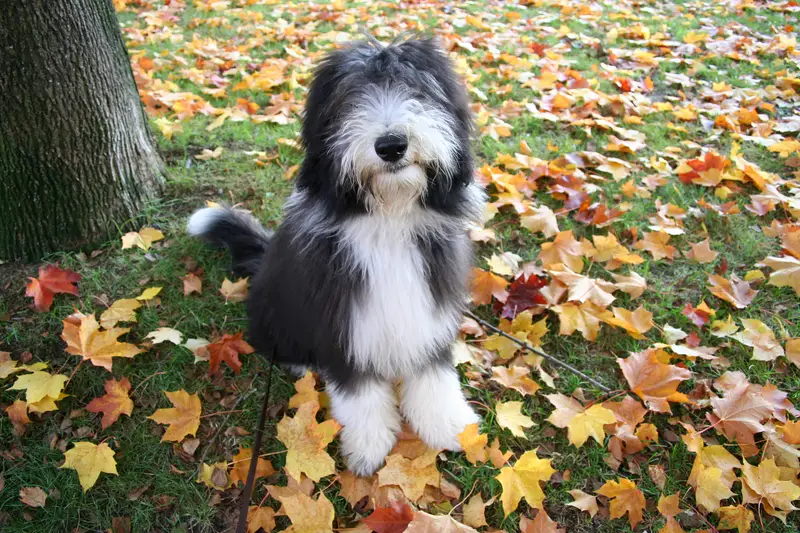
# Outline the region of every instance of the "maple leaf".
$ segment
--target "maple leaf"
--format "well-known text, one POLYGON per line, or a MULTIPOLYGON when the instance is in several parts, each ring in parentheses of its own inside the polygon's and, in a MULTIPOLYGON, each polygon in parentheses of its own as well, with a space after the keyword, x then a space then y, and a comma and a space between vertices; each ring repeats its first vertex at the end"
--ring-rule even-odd
POLYGON ((720 520, 717 528, 721 530, 728 530, 737 529, 739 533, 749 533, 754 516, 753 512, 743 505, 731 506, 720 507, 717 511, 720 520))
POLYGON ((166 327, 161 327, 148 333, 144 338, 151 339, 152 344, 160 344, 168 341, 176 345, 182 345, 183 334, 179 331, 175 329, 166 327))
POLYGON ((690 243, 691 250, 686 255, 687 258, 702 264, 713 262, 719 254, 718 252, 714 251, 710 248, 710 240, 708 238, 698 243, 690 243))
POLYGON ((612 273, 611 274, 615 282, 616 287, 631 296, 632 299, 641 296, 647 288, 647 284, 645 279, 635 272, 631 272, 629 276, 620 275, 612 273))
POLYGON ((243 339, 243 331, 235 334, 224 334, 221 340, 208 344, 205 348, 210 355, 209 364, 209 375, 213 375, 220 372, 220 366, 223 361, 237 374, 241 373, 242 364, 238 356, 250 354, 254 352, 254 348, 243 339))
POLYGON ((201 483, 212 489, 221 490, 225 490, 229 485, 227 470, 227 463, 223 461, 209 465, 205 463, 201 464, 200 472, 196 481, 197 483, 201 483))
POLYGON ((606 318, 606 323, 623 328, 635 339, 641 340, 646 338, 643 334, 648 331, 655 325, 652 319, 653 315, 642 306, 632 312, 623 308, 615 307, 613 309, 614 317, 606 318))
POLYGON ((510 451, 502 452, 500 449, 500 443, 499 438, 495 438, 491 445, 489 446, 488 451, 489 460, 495 468, 502 468, 514 454, 510 451))
POLYGON ((67 376, 60 374, 51 374, 41 371, 35 371, 31 373, 17 377, 13 385, 8 388, 11 390, 26 390, 26 401, 29 405, 34 404, 48 397, 53 398, 59 398, 68 379, 67 376))
POLYGON ((747 462, 743 463, 742 490, 743 504, 753 503, 762 505, 767 513, 778 518, 785 523, 787 514, 796 509, 791 502, 800 499, 800 487, 790 480, 782 479, 781 470, 775 463, 773 459, 765 459, 757 467, 747 462))
POLYGON ((94 413, 102 412, 103 416, 101 422, 101 427, 105 429, 115 422, 121 414, 131 415, 134 406, 133 402, 129 396, 131 385, 126 377, 122 377, 119 382, 115 379, 107 380, 104 386, 106 393, 104 396, 93 399, 86 407, 87 411, 94 413))
POLYGON ((688 479, 688 483, 692 486, 697 487, 699 483, 699 476, 706 468, 717 468, 720 472, 720 478, 728 489, 731 487, 737 478, 734 469, 740 469, 742 466, 741 462, 734 456, 722 445, 718 445, 706 446, 701 442, 702 447, 698 450, 693 467, 688 479))
POLYGON ((568 299, 572 301, 583 302, 589 301, 601 308, 605 308, 613 302, 615 298, 611 294, 616 287, 612 284, 605 281, 591 278, 575 273, 563 264, 558 264, 548 269, 548 273, 569 288, 569 294, 568 299))
POLYGON ((519 392, 523 395, 533 395, 541 388, 538 384, 530 378, 530 369, 526 367, 520 366, 502 367, 504 366, 492 366, 492 376, 490 380, 498 383, 507 388, 513 389, 519 392))
POLYGON ((134 299, 140 301, 149 301, 154 299, 161 291, 163 287, 151 287, 144 289, 142 293, 134 299))
POLYGON ((479 428, 477 422, 466 426, 465 428, 457 437, 466 455, 467 460, 474 465, 488 461, 486 447, 488 444, 488 435, 479 433, 479 428))
POLYGON ((508 286, 508 281, 496 275, 478 268, 473 268, 470 285, 470 289, 473 303, 477 305, 489 304, 492 300, 492 296, 501 302, 505 302, 508 296, 506 289, 508 286))
POLYGON ((100 323, 103 328, 108 329, 112 328, 119 322, 137 322, 135 311, 143 305, 136 299, 121 299, 116 301, 100 315, 100 323))
POLYGON ((634 352, 626 359, 616 359, 632 391, 640 397, 652 411, 671 413, 668 401, 685 403, 690 400, 683 394, 676 391, 681 382, 691 378, 691 371, 674 365, 666 364, 659 360, 658 351, 651 349, 640 352, 634 352))
POLYGON ((499 255, 494 253, 487 263, 490 267, 490 271, 502 276, 511 276, 516 275, 519 271, 519 262, 521 261, 521 257, 510 252, 505 252, 499 255))
POLYGON ((523 274, 511 283, 506 299, 502 302, 498 299, 495 303, 495 311, 502 306, 501 317, 513 319, 523 312, 537 305, 544 305, 548 302, 541 293, 541 289, 547 284, 546 278, 532 274, 529 275, 523 274))
POLYGON ((80 356, 89 361, 94 365, 102 367, 109 371, 112 371, 112 357, 119 357, 130 358, 145 351, 133 344, 117 341, 118 337, 128 332, 130 328, 112 328, 100 332, 100 326, 92 313, 91 315, 73 316, 69 317, 63 321, 63 329, 61 337, 67 344, 66 351, 71 354, 80 356))
POLYGON ((558 524, 550 518, 548 514, 542 509, 537 512, 535 519, 531 520, 524 516, 521 516, 520 521, 520 533, 566 533, 566 530, 558 528, 558 524))
POLYGON ((773 269, 769 279, 769 284, 779 287, 792 287, 797 295, 800 295, 800 259, 788 256, 784 257, 774 257, 770 256, 761 261, 757 266, 766 266, 773 269))
POLYGON ((247 299, 248 291, 248 282, 249 278, 242 278, 235 282, 232 282, 226 278, 225 278, 219 290, 220 294, 222 294, 226 302, 240 303, 247 299))
POLYGON ((75 284, 79 282, 82 276, 72 271, 59 268, 57 265, 47 265, 39 268, 39 278, 27 278, 30 280, 26 287, 26 296, 34 298, 34 310, 42 312, 49 311, 55 294, 60 293, 71 294, 78 297, 78 289, 75 284))
POLYGON ((754 435, 766 430, 761 421, 770 416, 771 410, 761 394, 745 381, 728 390, 723 398, 715 397, 710 400, 714 413, 706 415, 717 429, 725 435, 728 439, 735 440, 743 447, 748 444, 751 450, 755 450, 754 435))
POLYGON ((611 518, 619 518, 623 516, 627 513, 631 528, 635 528, 636 524, 642 521, 642 513, 646 503, 645 498, 641 491, 637 488, 634 482, 625 478, 619 478, 619 481, 607 481, 596 493, 604 496, 610 499, 610 514, 611 518))
POLYGON ((730 336, 747 346, 753 347, 753 360, 770 361, 776 359, 784 354, 784 349, 776 339, 773 331, 762 322, 756 319, 740 319, 744 330, 730 336))
POLYGON ((643 239, 638 241, 634 246, 638 249, 650 252, 656 262, 657 261, 666 258, 672 260, 677 250, 675 247, 667 244, 671 238, 669 234, 664 231, 653 231, 651 232, 646 232, 643 239))
POLYGON ((579 489, 575 489, 568 491, 575 501, 565 504, 589 513, 590 517, 594 517, 598 510, 598 505, 596 499, 596 497, 586 493, 579 489))
POLYGON ((373 532, 378 533, 402 533, 406 531, 410 522, 414 519, 414 510, 408 504, 399 502, 392 502, 392 506, 387 508, 377 508, 367 517, 362 522, 370 527, 373 532))
POLYGON ((752 289, 747 281, 742 280, 733 274, 730 281, 718 275, 709 275, 709 282, 711 285, 711 291, 715 296, 728 302, 738 309, 743 309, 748 306, 759 292, 752 289))
POLYGON ((104 441, 98 445, 90 442, 73 442, 73 448, 65 452, 65 461, 60 468, 76 470, 84 493, 94 486, 100 474, 105 473, 117 475, 116 464, 114 457, 114 452, 104 441))
POLYGON ((394 454, 387 456, 385 466, 377 472, 380 487, 388 485, 396 485, 400 487, 407 498, 412 502, 417 502, 423 495, 426 484, 435 487, 440 487, 440 474, 436 467, 436 458, 439 451, 430 449, 415 459, 409 459, 399 454, 394 454))
POLYGON ((310 401, 315 401, 319 402, 320 394, 315 388, 316 384, 316 381, 312 372, 307 370, 302 378, 298 379, 294 385, 297 392, 289 399, 288 408, 298 408, 303 404, 310 401))
POLYGON ((21 400, 16 400, 9 406, 5 410, 14 428, 15 433, 19 436, 23 435, 25 431, 25 426, 31 422, 27 415, 28 406, 27 403, 21 400))
POLYGON ((698 327, 702 327, 710 321, 710 316, 714 315, 715 311, 709 308, 704 301, 696 307, 694 307, 688 302, 681 313, 688 318, 698 327))
POLYGON ((283 510, 292 523, 284 532, 289 533, 333 533, 332 525, 335 517, 334 507, 321 491, 316 500, 300 492, 295 492, 290 495, 279 494, 271 492, 273 497, 281 502, 283 510))
POLYGON ((19 494, 21 502, 30 507, 37 508, 43 508, 46 502, 47 496, 43 489, 39 487, 23 487, 19 494))
POLYGON ((175 408, 160 408, 147 418, 161 424, 168 424, 168 427, 160 441, 182 442, 187 435, 195 436, 200 423, 202 409, 200 399, 197 394, 190 394, 183 389, 171 392, 165 391, 165 395, 175 408))
POLYGON ((516 509, 523 496, 531 508, 542 509, 544 497, 540 482, 547 482, 556 471, 552 468, 550 459, 542 459, 537 456, 538 449, 533 449, 525 452, 513 466, 504 466, 495 478, 499 481, 502 487, 501 500, 505 516, 507 516, 516 509))
POLYGON ((560 327, 559 334, 564 335, 570 335, 576 330, 580 331, 583 336, 586 340, 595 341, 599 333, 601 323, 605 321, 612 316, 611 312, 596 306, 590 302, 584 302, 579 305, 569 302, 564 304, 553 307, 552 310, 558 314, 560 327))
POLYGON ((145 251, 148 251, 152 245, 152 243, 164 239, 164 234, 160 231, 151 227, 146 227, 137 232, 129 232, 122 236, 122 249, 128 249, 135 246, 145 251))
POLYGON ((487 524, 485 516, 485 509, 488 504, 483 501, 480 493, 477 493, 469 499, 467 503, 462 506, 463 518, 464 524, 476 528, 489 525, 487 524))
POLYGON ((195 274, 190 272, 180 278, 183 282, 183 291, 184 297, 194 293, 202 294, 202 279, 195 274))
POLYGON ((571 230, 558 233, 553 242, 546 242, 542 244, 538 258, 542 263, 545 268, 559 263, 563 264, 576 273, 580 273, 583 269, 583 248, 580 242, 575 239, 571 230))
POLYGON ((247 533, 258 533, 258 531, 262 530, 266 532, 270 532, 276 527, 275 516, 275 512, 271 507, 253 506, 248 506, 247 523, 247 533))
POLYGON ((617 419, 613 412, 598 403, 586 409, 575 399, 559 393, 546 395, 545 396, 555 408, 547 420, 558 428, 568 428, 568 440, 579 449, 590 437, 602 445, 605 438, 604 425, 616 423, 617 419))
POLYGON ((705 467, 701 471, 697 478, 696 497, 697 504, 703 507, 707 512, 712 512, 719 508, 720 500, 726 499, 735 495, 725 483, 722 479, 722 473, 720 469, 715 467, 705 467))
POLYGON ((459 523, 449 515, 443 515, 435 516, 418 510, 414 515, 414 520, 410 523, 405 531, 407 533, 479 533, 471 527, 459 523))
MULTIPOLYGON (((230 474, 230 484, 235 487, 240 480, 244 484, 247 478, 252 455, 252 449, 248 448, 240 447, 238 453, 233 456, 233 462, 230 474)), ((254 481, 264 477, 272 475, 275 471, 271 463, 267 460, 260 457, 258 458, 254 477, 254 481)))
POLYGON ((558 225, 555 214, 549 207, 543 205, 538 207, 529 207, 527 211, 520 216, 520 224, 531 232, 542 232, 546 238, 550 238, 559 233, 558 225))
POLYGON ((514 436, 526 438, 523 428, 533 427, 534 423, 530 418, 521 412, 522 402, 516 401, 497 403, 496 408, 496 421, 501 428, 508 429, 514 436))
POLYGON ((300 406, 293 418, 286 415, 277 425, 277 437, 287 448, 285 470, 296 479, 300 479, 301 473, 316 481, 335 472, 335 463, 325 449, 342 427, 334 420, 328 420, 320 424, 316 422, 315 418, 320 406, 317 402, 311 401, 300 406))

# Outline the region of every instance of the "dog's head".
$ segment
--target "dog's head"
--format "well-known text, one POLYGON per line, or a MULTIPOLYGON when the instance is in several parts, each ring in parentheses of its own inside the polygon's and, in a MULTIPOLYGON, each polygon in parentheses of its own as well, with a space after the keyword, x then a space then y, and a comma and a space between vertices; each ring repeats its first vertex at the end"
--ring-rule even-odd
POLYGON ((304 185, 359 198, 369 208, 391 205, 407 205, 412 201, 468 183, 471 179, 472 167, 469 142, 472 126, 466 91, 445 53, 430 39, 405 41, 385 46, 372 42, 358 43, 331 53, 318 66, 309 89, 302 134, 307 153, 304 185))

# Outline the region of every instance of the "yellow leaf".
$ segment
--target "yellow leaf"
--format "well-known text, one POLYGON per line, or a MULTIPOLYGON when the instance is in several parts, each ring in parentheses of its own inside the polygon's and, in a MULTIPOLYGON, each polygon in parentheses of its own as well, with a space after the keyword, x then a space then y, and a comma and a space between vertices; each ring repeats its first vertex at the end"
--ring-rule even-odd
POLYGON ((648 331, 655 325, 652 319, 653 315, 642 306, 632 312, 623 308, 613 307, 614 317, 606 319, 606 323, 623 328, 635 339, 641 340, 646 338, 643 334, 648 331))
POLYGON ((462 508, 463 514, 463 520, 466 525, 474 528, 478 528, 484 526, 488 526, 485 517, 485 508, 487 504, 483 501, 480 493, 475 493, 462 508))
POLYGON ((288 404, 289 408, 297 408, 307 402, 319 401, 319 392, 315 390, 316 381, 312 372, 307 370, 304 376, 295 382, 296 393, 290 399, 288 404))
POLYGON ((300 406, 293 418, 286 415, 277 425, 277 438, 288 448, 285 467, 288 474, 299 480, 302 472, 314 481, 319 481, 321 478, 335 473, 335 463, 325 449, 342 427, 334 420, 328 420, 319 425, 315 418, 320 407, 317 401, 308 401, 300 406))
POLYGON ((153 228, 146 227, 137 232, 129 232, 122 237, 122 249, 127 249, 135 246, 140 248, 145 251, 147 251, 151 248, 152 243, 164 239, 164 234, 160 231, 153 228))
POLYGON ((137 322, 135 310, 143 305, 136 299, 121 299, 116 301, 100 315, 100 322, 102 327, 106 329, 113 328, 119 322, 137 322))
POLYGON ((716 337, 724 338, 732 335, 738 331, 738 326, 733 321, 732 315, 729 315, 725 321, 721 320, 716 320, 711 323, 711 334, 716 337))
POLYGON ((62 393, 56 397, 46 396, 37 402, 28 404, 28 411, 31 413, 38 413, 40 414, 57 410, 58 408, 55 402, 60 401, 67 397, 68 395, 62 393))
POLYGON ((498 403, 496 406, 496 418, 498 425, 502 428, 510 430, 513 435, 518 437, 527 438, 524 433, 523 428, 528 428, 533 426, 534 422, 527 416, 521 413, 522 402, 516 401, 498 403))
POLYGON ((29 404, 34 404, 46 397, 58 398, 68 379, 67 376, 60 374, 53 375, 42 371, 35 371, 30 374, 19 376, 14 383, 9 389, 14 390, 26 390, 26 402, 29 404))
POLYGON ((542 244, 538 259, 542 261, 543 266, 546 267, 559 263, 563 264, 576 273, 580 273, 583 269, 583 248, 580 242, 575 239, 571 230, 558 233, 553 242, 546 242, 542 244))
POLYGON ((485 462, 489 459, 488 458, 486 447, 488 443, 488 435, 479 433, 479 428, 477 422, 466 426, 465 428, 457 437, 466 455, 468 461, 474 465, 485 462))
POLYGON ((104 442, 97 445, 90 442, 73 442, 73 448, 65 452, 65 460, 61 468, 72 469, 78 473, 80 483, 85 493, 94 486, 100 474, 105 473, 117 475, 116 464, 114 457, 114 451, 104 442))
POLYGON ((542 205, 538 207, 531 206, 527 211, 520 216, 520 224, 531 232, 542 232, 546 238, 551 238, 559 232, 558 224, 554 212, 547 206, 542 205))
POLYGON ((161 441, 181 442, 188 435, 195 436, 200 423, 200 418, 202 411, 201 403, 198 395, 189 393, 182 389, 174 392, 165 391, 165 395, 175 407, 159 409, 147 418, 161 424, 169 424, 163 436, 161 441))
POLYGON ((756 467, 747 462, 743 464, 742 490, 743 504, 760 503, 767 513, 780 519, 785 523, 787 514, 797 508, 792 505, 793 501, 800 499, 800 487, 792 482, 794 475, 788 480, 781 475, 781 470, 775 463, 773 459, 766 459, 756 467))
POLYGON ((769 279, 769 284, 780 287, 792 287, 797 295, 800 295, 800 259, 789 256, 783 257, 768 257, 762 261, 758 266, 766 266, 773 269, 769 279))
POLYGON ((540 482, 547 482, 556 471, 552 468, 550 459, 540 459, 537 455, 537 449, 525 452, 513 466, 504 466, 496 477, 502 487, 501 500, 505 516, 507 516, 517 508, 520 500, 524 497, 529 506, 533 508, 541 509, 545 497, 540 482))
POLYGON ((118 337, 128 332, 130 328, 112 328, 100 332, 100 326, 93 314, 79 316, 73 315, 63 321, 63 329, 61 337, 67 344, 66 351, 71 354, 83 357, 94 365, 102 367, 109 371, 112 371, 112 357, 118 357, 130 358, 145 351, 133 344, 117 341, 118 337))
POLYGON ((720 500, 732 497, 734 494, 725 484, 721 478, 722 473, 720 469, 715 467, 705 467, 701 471, 698 477, 698 484, 696 488, 696 502, 709 512, 713 512, 719 508, 720 500))
POLYGON ((784 354, 784 350, 780 344, 776 339, 773 331, 761 321, 756 319, 741 319, 743 330, 731 336, 731 337, 748 346, 753 348, 753 360, 770 361, 776 359, 784 354))
POLYGON ((249 278, 242 278, 235 282, 232 282, 226 278, 225 278, 219 290, 219 291, 224 297, 227 303, 229 301, 235 303, 242 302, 246 300, 248 292, 248 282, 249 278))
POLYGON ((574 489, 567 492, 573 497, 574 501, 566 504, 568 505, 589 513, 590 517, 594 517, 598 510, 598 505, 596 499, 597 498, 578 489, 574 489))
POLYGON ((579 449, 590 437, 602 445, 605 438, 604 425, 616 423, 617 419, 613 412, 598 403, 586 409, 576 400, 561 394, 550 394, 545 397, 556 407, 547 420, 558 428, 568 428, 568 440, 579 449))
POLYGON ((321 491, 316 500, 298 491, 290 495, 274 493, 273 497, 281 502, 283 510, 292 523, 284 532, 289 533, 333 533, 332 525, 335 517, 333 505, 321 491))
POLYGON ((247 533, 257 533, 260 529, 266 532, 270 532, 275 528, 276 524, 274 518, 275 512, 272 508, 264 506, 251 506, 248 508, 247 523, 247 533))
POLYGON ((614 278, 616 287, 631 296, 632 299, 637 298, 642 295, 647 288, 646 280, 641 276, 635 272, 631 272, 629 276, 619 275, 612 273, 610 275, 614 278))
POLYGON ((720 507, 717 511, 720 520, 717 528, 721 530, 728 530, 737 529, 739 533, 749 533, 754 516, 753 512, 743 505, 730 506, 720 507))
POLYGON ((611 518, 619 518, 623 516, 627 513, 631 528, 635 528, 636 524, 642 521, 642 513, 646 503, 645 498, 641 491, 637 488, 634 482, 625 478, 619 478, 619 481, 608 481, 596 492, 610 499, 610 514, 611 518))
POLYGON ((609 311, 596 306, 590 302, 584 302, 579 305, 569 302, 564 304, 556 306, 552 308, 559 316, 560 325, 559 334, 564 335, 571 335, 577 328, 586 340, 593 341, 597 338, 600 328, 601 322, 605 321, 613 316, 609 311))
POLYGON ((439 488, 441 475, 436 467, 436 458, 439 451, 430 449, 415 459, 409 459, 397 453, 387 456, 385 466, 378 471, 378 482, 381 487, 388 485, 396 485, 400 487, 405 495, 410 501, 415 503, 423 496, 426 484, 439 488))
POLYGON ((151 287, 145 289, 140 295, 136 297, 136 300, 143 301, 147 301, 151 300, 161 292, 162 287, 151 287))
POLYGON ((210 465, 202 462, 201 471, 198 476, 196 482, 204 484, 210 488, 218 490, 225 490, 229 485, 227 470, 227 463, 223 461, 210 465))
POLYGON ((526 367, 520 366, 502 367, 504 366, 493 366, 491 380, 496 382, 507 388, 513 389, 524 395, 534 395, 540 388, 538 384, 530 378, 530 369, 526 367))

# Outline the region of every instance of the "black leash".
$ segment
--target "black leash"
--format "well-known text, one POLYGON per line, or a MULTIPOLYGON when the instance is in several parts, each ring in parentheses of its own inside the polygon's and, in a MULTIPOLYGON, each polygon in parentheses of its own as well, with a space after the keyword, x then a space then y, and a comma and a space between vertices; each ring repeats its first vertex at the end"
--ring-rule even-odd
POLYGON ((247 476, 240 506, 239 517, 237 522, 236 533, 245 533, 247 526, 247 518, 249 509, 249 505, 252 495, 258 459, 259 459, 263 435, 266 423, 267 414, 269 403, 273 369, 274 367, 274 351, 269 360, 268 382, 265 395, 262 404, 258 426, 256 433, 255 441, 252 448, 252 453, 247 476))
POLYGON ((611 389, 565 362, 562 361, 537 349, 507 333, 477 316, 469 310, 465 312, 469 317, 475 320, 483 326, 500 335, 508 339, 529 351, 544 358, 545 359, 570 371, 587 381, 591 383, 601 390, 607 393, 612 391, 611 389))

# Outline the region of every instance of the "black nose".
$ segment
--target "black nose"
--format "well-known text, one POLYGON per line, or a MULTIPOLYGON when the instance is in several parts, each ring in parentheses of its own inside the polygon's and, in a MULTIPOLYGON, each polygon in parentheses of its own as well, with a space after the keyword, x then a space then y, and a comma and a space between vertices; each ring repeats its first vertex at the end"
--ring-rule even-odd
POLYGON ((377 139, 374 145, 375 150, 378 156, 383 160, 387 162, 396 162, 402 158, 405 153, 408 146, 406 135, 393 133, 382 136, 377 139))

